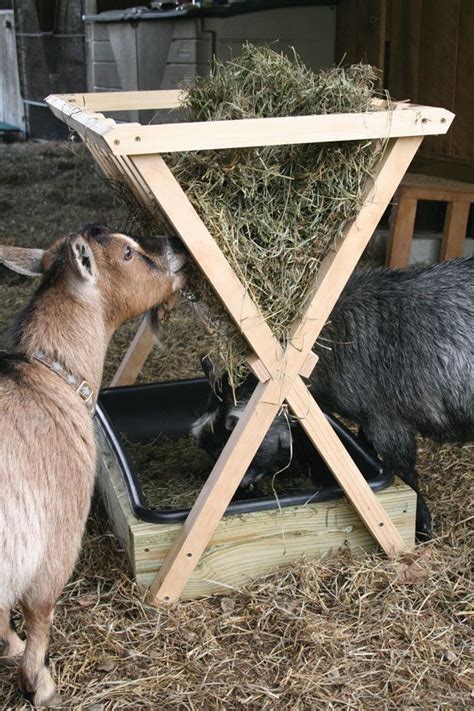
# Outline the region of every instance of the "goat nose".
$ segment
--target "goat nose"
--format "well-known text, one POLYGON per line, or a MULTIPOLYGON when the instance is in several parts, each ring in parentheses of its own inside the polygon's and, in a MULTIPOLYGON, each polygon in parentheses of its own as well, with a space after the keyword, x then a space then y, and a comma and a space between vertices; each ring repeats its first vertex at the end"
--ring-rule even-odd
POLYGON ((168 243, 172 250, 177 253, 182 254, 186 253, 186 249, 183 243, 179 238, 175 236, 172 236, 168 238, 168 243))

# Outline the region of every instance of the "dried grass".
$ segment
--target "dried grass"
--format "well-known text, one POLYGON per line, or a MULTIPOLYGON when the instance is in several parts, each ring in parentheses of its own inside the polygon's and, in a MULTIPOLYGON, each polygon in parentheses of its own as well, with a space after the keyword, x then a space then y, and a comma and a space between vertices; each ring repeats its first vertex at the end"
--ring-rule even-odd
MULTIPOLYGON (((155 610, 144 605, 142 595, 131 581, 115 539, 109 534, 101 507, 95 505, 79 565, 58 606, 51 649, 51 665, 68 708, 106 711, 125 708, 184 709, 333 709, 465 708, 471 699, 472 627, 472 557, 468 503, 471 494, 472 446, 438 448, 426 442, 420 442, 420 466, 434 515, 436 541, 393 563, 379 554, 357 558, 346 553, 316 561, 304 560, 227 597, 180 603, 155 610)), ((5 708, 28 709, 14 689, 15 671, 0 669, 0 693, 5 708)))
MULTIPOLYGON (((363 188, 382 149, 379 142, 353 141, 327 144, 290 145, 177 153, 165 157, 175 176, 277 337, 285 344, 289 329, 311 289, 322 259, 342 234, 345 225, 357 215, 361 205, 363 188)), ((340 67, 315 73, 304 66, 295 54, 293 60, 268 48, 247 45, 238 58, 224 64, 217 62, 211 78, 198 78, 194 86, 182 94, 188 121, 225 120, 319 114, 366 112, 376 110, 373 100, 376 72, 371 66, 360 64, 345 68, 340 67)), ((209 351, 216 364, 230 373, 231 382, 236 384, 245 372, 248 346, 199 270, 193 269, 188 288, 189 297, 205 305, 199 310, 211 324, 217 336, 209 351)), ((138 205, 124 184, 114 184, 143 230, 150 232, 163 230, 163 218, 138 205)))
MULTIPOLYGON (((243 709, 266 711, 333 709, 395 710, 404 709, 462 709, 472 706, 473 589, 472 584, 472 499, 473 445, 439 447, 426 441, 419 441, 419 471, 434 518, 435 540, 399 561, 389 562, 381 554, 354 558, 347 553, 316 561, 309 558, 223 598, 213 598, 154 609, 147 607, 129 574, 124 555, 109 529, 102 506, 94 504, 79 564, 58 605, 50 650, 51 664, 67 709, 97 711, 144 709, 204 711, 243 709)), ((193 358, 206 337, 184 314, 178 314, 167 337, 169 349, 153 361, 161 378, 176 376, 179 365, 192 375, 193 358)), ((0 668, 0 708, 21 711, 31 708, 17 692, 15 669, 0 668)), ((48 206, 56 220, 57 236, 71 228, 62 226, 71 218, 70 208, 61 201, 48 206)), ((0 312, 6 322, 21 295, 9 298, 10 285, 0 282, 0 312)), ((14 156, 22 168, 34 162, 36 147, 25 145, 14 156)), ((18 211, 14 229, 21 235, 28 228, 29 212, 18 211)), ((45 181, 38 181, 36 199, 40 200, 45 181)))
MULTIPOLYGON (((132 443, 123 437, 124 447, 134 467, 146 502, 150 508, 163 509, 191 508, 212 469, 213 461, 211 457, 196 445, 192 437, 183 437, 176 439, 164 437, 148 443, 132 443)), ((253 490, 253 496, 268 496, 277 498, 287 493, 313 492, 316 488, 309 473, 301 462, 293 461, 289 459, 289 465, 274 474, 264 477, 253 490)), ((235 498, 239 500, 239 491, 235 498)))

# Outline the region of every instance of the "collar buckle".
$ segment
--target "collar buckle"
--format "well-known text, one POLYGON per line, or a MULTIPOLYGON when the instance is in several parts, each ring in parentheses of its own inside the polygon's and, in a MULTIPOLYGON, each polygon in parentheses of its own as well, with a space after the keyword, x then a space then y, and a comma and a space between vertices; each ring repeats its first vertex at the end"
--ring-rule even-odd
POLYGON ((87 404, 91 402, 93 395, 93 390, 89 383, 84 379, 76 389, 76 391, 83 401, 87 404))

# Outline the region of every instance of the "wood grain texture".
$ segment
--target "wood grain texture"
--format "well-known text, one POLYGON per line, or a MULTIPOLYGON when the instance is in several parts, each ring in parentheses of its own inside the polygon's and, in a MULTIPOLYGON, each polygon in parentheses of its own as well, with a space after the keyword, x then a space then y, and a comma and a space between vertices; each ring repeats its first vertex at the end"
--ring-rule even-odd
POLYGON ((178 534, 150 590, 149 601, 178 599, 215 530, 232 496, 279 408, 286 399, 299 418, 306 419, 307 432, 330 465, 368 528, 390 556, 403 549, 405 543, 337 438, 320 420, 323 416, 298 374, 308 366, 307 361, 311 348, 424 136, 447 130, 453 117, 443 110, 418 106, 396 105, 394 111, 357 115, 321 116, 198 124, 144 127, 131 124, 118 126, 97 114, 93 116, 77 107, 69 113, 52 101, 67 123, 72 119, 86 127, 82 137, 98 122, 104 132, 96 134, 117 155, 108 157, 107 167, 124 177, 134 189, 138 198, 152 208, 155 201, 182 239, 243 333, 256 356, 255 369, 267 380, 259 384, 188 517, 178 534), (157 129, 164 129, 166 146, 193 146, 202 148, 353 139, 402 136, 389 142, 377 167, 373 181, 367 185, 363 206, 357 219, 346 228, 345 237, 323 261, 312 296, 304 307, 301 320, 293 327, 288 347, 283 350, 177 182, 157 152, 157 129))
MULTIPOLYGON (((418 100, 422 103, 426 103, 443 106, 453 111, 455 100, 456 75, 458 46, 458 40, 460 28, 459 23, 461 0, 424 0, 423 5, 420 50, 419 81, 418 100)), ((432 138, 424 144, 422 153, 443 156, 451 154, 451 133, 445 138, 440 139, 432 138)))
POLYGON ((22 131, 25 131, 25 112, 21 92, 17 53, 17 46, 16 42, 14 10, 0 10, 0 120, 10 124, 22 131))
POLYGON ((395 207, 391 221, 389 238, 386 259, 386 265, 390 268, 408 268, 414 231, 415 221, 417 206, 417 199, 401 195, 398 199, 398 203, 395 207))
POLYGON ((177 108, 180 104, 179 98, 181 94, 181 90, 150 90, 148 91, 93 92, 95 93, 74 94, 66 95, 68 101, 78 107, 92 112, 99 111, 104 112, 155 109, 160 109, 177 108))
POLYGON ((135 335, 121 363, 111 381, 110 387, 129 385, 134 384, 149 355, 156 344, 155 338, 149 326, 146 317, 141 322, 135 335))
MULTIPOLYGON (((269 573, 281 566, 286 566, 304 556, 312 558, 336 551, 341 548, 350 548, 355 551, 374 551, 375 544, 347 502, 343 499, 258 513, 226 516, 220 522, 206 551, 183 590, 182 599, 194 599, 213 594, 226 594, 247 584, 252 580, 269 573)), ((141 521, 134 516, 123 479, 114 456, 105 438, 99 436, 98 482, 114 532, 122 544, 138 583, 144 590, 149 586, 165 560, 181 528, 182 524, 154 524, 141 521)), ((407 550, 414 546, 416 494, 399 480, 395 480, 394 485, 376 495, 378 500, 394 522, 407 550)))
POLYGON ((470 0, 462 0, 460 10, 456 74, 454 79, 455 89, 454 105, 451 109, 457 113, 457 118, 451 133, 451 144, 452 154, 454 158, 472 166, 474 162, 474 93, 473 89, 474 77, 474 2, 470 0))
POLYGON ((390 0, 389 65, 386 69, 385 84, 394 98, 399 100, 408 99, 412 102, 419 102, 420 50, 422 19, 423 0, 390 0))
POLYGON ((113 154, 120 155, 147 155, 156 153, 291 144, 318 143, 352 140, 385 139, 392 137, 427 136, 446 133, 454 116, 449 112, 441 108, 401 104, 398 110, 361 113, 233 120, 153 125, 127 124, 117 125, 103 136, 113 154))
POLYGON ((404 550, 404 542, 383 507, 374 495, 366 481, 341 443, 322 411, 316 403, 301 379, 297 379, 287 397, 288 404, 340 485, 343 489, 349 501, 369 531, 388 556, 392 557, 404 550))
POLYGON ((447 207, 445 222, 442 241, 440 252, 440 260, 444 260, 453 259, 457 257, 462 257, 464 253, 464 244, 470 208, 470 202, 450 202, 447 207))

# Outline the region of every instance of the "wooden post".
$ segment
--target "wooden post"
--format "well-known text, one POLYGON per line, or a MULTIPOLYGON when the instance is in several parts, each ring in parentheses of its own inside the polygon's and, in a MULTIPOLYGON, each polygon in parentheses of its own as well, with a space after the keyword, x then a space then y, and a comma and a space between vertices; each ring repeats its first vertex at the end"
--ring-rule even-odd
POLYGON ((145 317, 141 323, 129 347, 125 356, 110 383, 110 387, 129 385, 134 383, 144 364, 156 342, 153 334, 145 317))
POLYGON ((386 260, 386 264, 391 268, 406 268, 409 263, 415 223, 417 204, 417 198, 405 197, 402 192, 391 218, 389 241, 386 260))
POLYGON ((464 202, 454 201, 448 202, 440 254, 440 260, 447 260, 463 256, 465 240, 471 202, 464 202))

